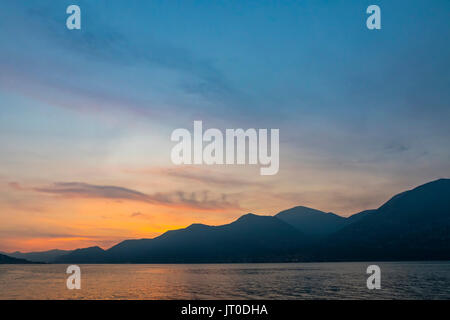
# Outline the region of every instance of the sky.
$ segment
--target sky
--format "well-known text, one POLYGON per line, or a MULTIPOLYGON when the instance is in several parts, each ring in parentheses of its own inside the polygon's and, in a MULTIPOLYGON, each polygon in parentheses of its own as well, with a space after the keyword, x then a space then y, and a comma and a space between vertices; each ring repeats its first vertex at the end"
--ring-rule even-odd
POLYGON ((0 251, 33 251, 57 248, 68 249, 97 245, 107 248, 124 239, 154 237, 170 229, 182 228, 194 223, 216 225, 228 223, 248 212, 270 215, 294 206, 302 205, 345 216, 367 209, 377 208, 395 194, 438 178, 449 178, 450 168, 450 27, 450 2, 445 0, 337 1, 312 0, 306 1, 117 1, 93 0, 49 1, 1 0, 0 9, 0 251), (261 176, 256 165, 174 165, 169 157, 173 144, 169 137, 177 127, 192 130, 194 120, 202 120, 204 128, 278 128, 280 132, 280 171, 274 176, 261 176), (366 8, 373 3, 381 7, 381 30, 368 30, 366 8), (81 7, 81 30, 68 30, 66 9, 71 3, 81 7))

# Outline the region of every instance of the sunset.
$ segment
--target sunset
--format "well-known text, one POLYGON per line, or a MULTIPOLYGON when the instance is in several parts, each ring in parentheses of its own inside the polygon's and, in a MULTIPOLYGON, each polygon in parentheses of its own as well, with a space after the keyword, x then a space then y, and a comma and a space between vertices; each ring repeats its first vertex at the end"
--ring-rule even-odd
MULTIPOLYGON (((340 22, 340 28, 334 28, 333 23, 317 24, 307 30, 303 27, 311 18, 300 10, 295 17, 287 8, 273 7, 271 21, 259 14, 257 8, 242 8, 243 20, 228 20, 229 10, 223 7, 221 24, 198 32, 201 24, 190 24, 190 28, 177 28, 157 12, 176 15, 181 8, 145 3, 146 10, 118 9, 119 2, 106 10, 99 1, 85 3, 89 10, 84 19, 85 28, 73 33, 56 26, 64 16, 64 3, 53 4, 42 1, 38 7, 21 1, 3 3, 0 32, 4 42, 1 52, 1 142, 2 152, 0 214, 0 251, 66 249, 95 245, 106 248, 126 238, 154 237, 169 229, 185 227, 194 222, 216 225, 230 222, 245 213, 272 214, 296 205, 303 205, 345 216, 381 205, 392 194, 450 173, 449 150, 439 147, 449 143, 448 108, 444 108, 443 78, 448 77, 448 47, 439 42, 430 43, 429 38, 448 35, 448 29, 441 29, 439 14, 425 30, 415 23, 389 31, 384 37, 353 26, 359 18, 347 19, 355 7, 331 10, 312 5, 317 14, 340 22), (260 176, 256 165, 220 165, 177 166, 170 162, 170 133, 177 128, 192 128, 193 120, 203 119, 205 128, 280 128, 280 168, 277 176, 260 176), (420 46, 422 63, 412 69, 406 67, 415 57, 403 57, 403 53, 420 46), (400 73, 404 81, 378 78, 388 64, 391 74, 400 73), (285 43, 279 40, 294 31, 299 41, 285 43), (310 59, 316 54, 325 55, 332 53, 340 59, 310 59), (276 50, 263 47, 273 37, 278 38, 276 50), (257 38, 257 27, 274 25, 278 28, 262 31, 257 38), (356 79, 370 79, 370 86, 361 87, 356 79), (413 76, 418 68, 423 75, 420 79, 413 76), (357 90, 346 89, 352 82, 358 86, 357 90), (251 26, 245 16, 254 17, 251 26), (227 36, 216 38, 227 29, 227 36), (320 48, 316 44, 326 38, 320 48)), ((211 22, 202 10, 215 10, 213 5, 184 9, 185 15, 177 17, 179 26, 196 14, 205 25, 211 22)), ((402 10, 392 10, 386 21, 403 18, 402 10)), ((420 5, 410 9, 421 12, 420 5)))
MULTIPOLYGON (((449 299, 450 218, 450 54, 449 1, 424 1, 213 1, 1 0, 0 13, 0 300, 69 299, 231 300, 365 299, 449 299), (402 290, 404 276, 413 274, 418 280, 402 290), (23 274, 38 281, 28 286, 20 281, 23 274), (83 282, 66 280, 81 271, 83 282), (159 289, 150 293, 149 284, 159 289)), ((197 309, 183 304, 183 315, 217 315, 218 309, 197 309)), ((247 309, 221 308, 230 314, 247 309)))

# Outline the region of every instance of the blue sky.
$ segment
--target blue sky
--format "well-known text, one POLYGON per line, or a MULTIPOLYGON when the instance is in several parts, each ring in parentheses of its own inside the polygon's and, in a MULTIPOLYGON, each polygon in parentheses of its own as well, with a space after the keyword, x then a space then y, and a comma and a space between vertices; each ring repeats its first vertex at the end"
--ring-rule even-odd
MULTIPOLYGON (((450 89, 449 1, 438 1, 221 1, 43 1, 3 0, 0 6, 0 146, 2 150, 0 180, 5 186, 13 182, 29 188, 36 188, 58 182, 73 182, 136 189, 147 193, 170 192, 190 186, 191 180, 172 182, 167 176, 170 169, 170 133, 178 127, 191 128, 193 120, 203 120, 205 127, 232 128, 279 128, 281 137, 280 172, 276 177, 258 177, 255 170, 208 168, 201 176, 206 185, 197 187, 200 193, 205 187, 220 196, 225 194, 240 203, 240 209, 232 212, 237 216, 242 210, 268 213, 302 204, 346 215, 379 205, 394 193, 437 178, 447 177, 450 170, 450 89), (66 9, 69 4, 78 4, 82 11, 82 31, 65 29, 66 9), (371 31, 366 28, 366 7, 374 3, 381 7, 382 30, 371 31), (207 185, 223 175, 247 179, 249 187, 237 190, 228 184, 207 185), (153 173, 147 178, 125 174, 144 169, 153 173)), ((6 186, 0 202, 9 210, 13 199, 24 199, 32 205, 37 194, 18 195, 6 186)), ((217 214, 211 222, 231 218, 217 214)), ((208 222, 209 216, 193 215, 197 219, 208 222)), ((185 173, 173 175, 169 176, 186 177, 185 173)))

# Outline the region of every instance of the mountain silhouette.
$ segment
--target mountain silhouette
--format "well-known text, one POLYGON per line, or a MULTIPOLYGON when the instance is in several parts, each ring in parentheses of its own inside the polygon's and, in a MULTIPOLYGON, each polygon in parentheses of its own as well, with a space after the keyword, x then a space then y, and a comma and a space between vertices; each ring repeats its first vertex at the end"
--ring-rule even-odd
POLYGON ((186 228, 168 231, 153 239, 126 240, 106 250, 96 247, 78 249, 55 258, 55 263, 215 263, 240 262, 328 261, 395 260, 450 260, 450 179, 440 179, 396 195, 377 209, 363 211, 346 218, 305 207, 295 207, 281 212, 274 216, 261 216, 253 214, 246 214, 230 224, 215 226, 193 224, 186 228))
POLYGON ((28 260, 14 258, 3 254, 0 254, 0 264, 30 264, 34 262, 26 261, 28 260))
POLYGON ((59 263, 101 263, 108 262, 108 258, 107 260, 105 250, 97 246, 92 247, 77 249, 72 251, 66 255, 60 256, 56 258, 54 262, 59 263))
POLYGON ((60 257, 68 254, 72 252, 72 250, 59 250, 55 249, 55 250, 44 251, 42 252, 38 252, 20 253, 22 252, 4 253, 11 257, 20 259, 24 259, 30 261, 38 262, 51 263, 55 261, 56 259, 60 257))
POLYGON ((298 206, 278 213, 275 217, 280 219, 293 226, 304 234, 309 236, 320 237, 331 234, 342 228, 346 225, 346 218, 337 215, 333 213, 328 213, 302 206, 298 206))
POLYGON ((414 189, 396 195, 378 209, 373 211, 327 238, 322 250, 322 256, 327 258, 350 259, 401 259, 405 260, 444 259, 450 259, 450 179, 441 179, 420 186, 414 189))
POLYGON ((230 224, 219 226, 210 226, 199 224, 194 224, 184 229, 169 231, 153 239, 127 240, 122 242, 106 251, 101 252, 97 249, 98 256, 93 260, 89 261, 85 260, 93 254, 92 248, 76 250, 70 254, 59 258, 57 262, 90 262, 163 263, 227 262, 254 262, 271 260, 276 261, 284 261, 291 255, 295 254, 306 245, 307 238, 292 226, 275 217, 247 214, 230 224))
POLYGON ((361 219, 373 214, 376 213, 376 210, 372 210, 365 210, 358 213, 352 215, 346 218, 346 225, 353 223, 357 221, 361 220, 361 219))

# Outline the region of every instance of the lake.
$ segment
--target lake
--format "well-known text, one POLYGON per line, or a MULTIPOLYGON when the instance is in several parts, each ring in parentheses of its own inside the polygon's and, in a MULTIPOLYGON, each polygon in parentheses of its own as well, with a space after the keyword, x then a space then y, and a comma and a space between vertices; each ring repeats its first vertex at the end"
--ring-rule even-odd
POLYGON ((0 265, 0 299, 450 299, 450 262, 398 262, 362 263, 289 263, 267 264, 206 264, 164 265, 81 265, 81 290, 68 290, 66 286, 66 265, 0 265), (375 263, 381 267, 381 290, 368 290, 366 284, 367 276, 366 267, 375 263))

